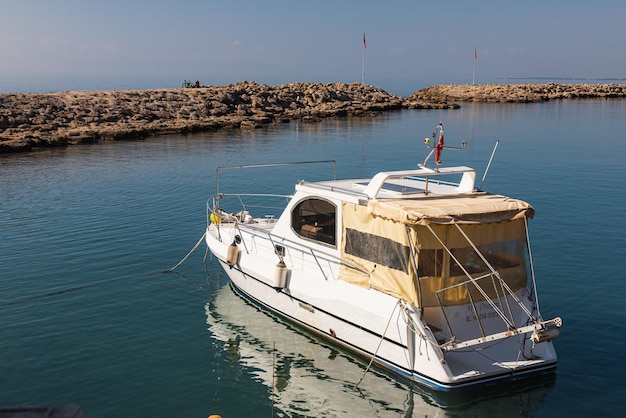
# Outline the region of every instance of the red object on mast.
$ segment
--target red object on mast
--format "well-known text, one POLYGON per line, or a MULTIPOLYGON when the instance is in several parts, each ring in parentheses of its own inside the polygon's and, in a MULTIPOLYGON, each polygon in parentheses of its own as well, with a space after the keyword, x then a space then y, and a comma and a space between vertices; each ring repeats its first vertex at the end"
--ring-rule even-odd
POLYGON ((440 133, 437 145, 436 146, 435 158, 436 164, 441 164, 441 160, 440 159, 441 153, 444 147, 444 132, 443 125, 440 123, 437 127, 440 133))

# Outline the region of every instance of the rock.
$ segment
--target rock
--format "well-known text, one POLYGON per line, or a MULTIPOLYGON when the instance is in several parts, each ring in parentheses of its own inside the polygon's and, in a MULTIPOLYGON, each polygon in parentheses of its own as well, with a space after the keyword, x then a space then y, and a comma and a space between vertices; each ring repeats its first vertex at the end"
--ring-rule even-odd
POLYGON ((430 104, 427 100, 408 100, 375 87, 358 83, 295 83, 273 86, 251 82, 241 82, 225 86, 205 86, 194 88, 144 90, 59 92, 43 94, 0 94, 0 153, 31 151, 35 147, 72 145, 102 141, 139 139, 158 134, 209 131, 220 129, 255 129, 269 124, 286 123, 294 119, 313 122, 332 117, 374 117, 381 112, 406 108, 451 108, 459 105, 448 105, 439 101, 430 104))
POLYGON ((249 130, 258 128, 262 127, 255 122, 251 120, 244 120, 240 122, 240 128, 245 130, 249 130))
POLYGON ((549 100, 595 98, 626 98, 626 85, 622 84, 564 84, 548 83, 546 84, 502 84, 468 85, 447 84, 429 87, 419 91, 408 97, 408 101, 446 102, 450 101, 457 102, 519 103, 539 102, 549 100))

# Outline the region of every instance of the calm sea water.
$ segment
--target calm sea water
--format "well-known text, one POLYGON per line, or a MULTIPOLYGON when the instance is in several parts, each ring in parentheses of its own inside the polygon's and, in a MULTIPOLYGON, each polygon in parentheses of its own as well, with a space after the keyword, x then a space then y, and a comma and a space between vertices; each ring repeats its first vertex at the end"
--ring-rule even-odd
MULTIPOLYGON (((626 177, 626 101, 560 101, 534 104, 500 105, 468 104, 454 111, 400 111, 369 119, 328 120, 317 124, 294 123, 247 132, 210 133, 48 150, 0 157, 0 405, 59 403, 79 403, 87 417, 205 417, 213 413, 228 417, 274 416, 485 417, 618 416, 626 394, 624 357, 626 281, 622 269, 626 254, 626 199, 623 187, 626 177), (444 165, 474 165, 481 177, 495 142, 501 140, 484 189, 529 200, 537 209, 530 231, 543 317, 561 316, 565 321, 561 337, 554 342, 560 359, 556 376, 460 395, 444 396, 402 384, 374 370, 368 373, 357 390, 354 385, 364 374, 366 365, 331 346, 257 310, 232 293, 224 274, 201 247, 174 273, 161 273, 181 260, 205 232, 205 201, 214 191, 216 166, 286 161, 337 159, 337 177, 369 176, 380 170, 414 168, 427 154, 422 142, 440 120, 445 124, 447 145, 468 141, 466 150, 443 152, 444 165)), ((330 171, 307 170, 281 172, 274 174, 228 172, 220 186, 252 190, 290 192, 298 179, 317 180, 330 171)))

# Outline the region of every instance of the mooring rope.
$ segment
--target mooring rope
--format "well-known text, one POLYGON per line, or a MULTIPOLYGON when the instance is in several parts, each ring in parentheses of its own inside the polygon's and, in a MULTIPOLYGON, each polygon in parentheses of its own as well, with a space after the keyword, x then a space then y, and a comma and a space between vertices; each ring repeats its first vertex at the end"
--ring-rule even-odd
POLYGON ((178 263, 174 266, 169 269, 163 271, 164 273, 168 273, 173 271, 174 270, 186 261, 196 249, 197 249, 204 239, 206 234, 206 230, 201 237, 195 245, 187 255, 178 263))
POLYGON ((387 324, 376 349, 367 367, 359 381, 355 384, 355 388, 358 388, 359 385, 363 380, 366 374, 368 373, 379 350, 385 337, 386 333, 392 319, 397 308, 400 303, 400 300, 398 300, 398 303, 396 303, 387 323, 387 324))

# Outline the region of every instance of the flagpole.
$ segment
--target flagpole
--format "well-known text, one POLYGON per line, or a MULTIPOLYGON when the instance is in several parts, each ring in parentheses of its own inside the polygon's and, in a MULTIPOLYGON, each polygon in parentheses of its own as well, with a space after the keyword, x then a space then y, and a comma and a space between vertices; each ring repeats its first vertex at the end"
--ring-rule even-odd
POLYGON ((476 65, 477 53, 476 47, 475 46, 474 52, 473 69, 472 85, 475 85, 475 69, 476 65))
POLYGON ((362 64, 362 77, 361 84, 364 84, 365 64, 365 56, 366 42, 365 33, 363 33, 363 45, 362 64))

